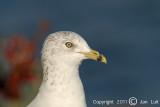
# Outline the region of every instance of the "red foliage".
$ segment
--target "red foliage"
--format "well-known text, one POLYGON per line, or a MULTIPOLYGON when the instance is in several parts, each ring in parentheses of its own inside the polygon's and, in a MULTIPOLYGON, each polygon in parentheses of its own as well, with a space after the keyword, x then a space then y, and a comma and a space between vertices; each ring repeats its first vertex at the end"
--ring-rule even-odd
POLYGON ((20 34, 16 35, 11 38, 5 51, 5 55, 12 68, 12 70, 9 75, 6 81, 6 84, 4 88, 5 92, 5 94, 11 98, 19 98, 20 94, 20 89, 22 81, 23 82, 32 82, 35 78, 36 80, 36 76, 34 70, 34 69, 36 66, 36 60, 35 56, 37 53, 37 48, 36 44, 39 43, 40 40, 50 28, 50 24, 49 22, 45 20, 46 21, 41 22, 38 32, 32 38, 32 40, 27 39, 24 35, 20 34))

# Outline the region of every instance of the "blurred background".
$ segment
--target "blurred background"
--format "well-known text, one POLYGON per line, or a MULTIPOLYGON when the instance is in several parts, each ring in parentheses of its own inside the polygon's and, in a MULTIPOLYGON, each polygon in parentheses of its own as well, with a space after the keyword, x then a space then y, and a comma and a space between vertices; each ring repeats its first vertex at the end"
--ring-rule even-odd
POLYGON ((160 29, 160 0, 91 0, 93 1, 77 0, 31 0, 24 1, 16 0, 12 1, 6 0, 1 0, 0 7, 0 107, 25 107, 36 95, 42 80, 42 69, 40 61, 40 53, 44 39, 49 34, 58 31, 66 30, 73 31, 81 35, 88 43, 91 48, 104 54, 108 60, 108 65, 91 60, 85 60, 80 67, 80 74, 84 87, 86 95, 86 99, 88 107, 103 107, 100 105, 93 104, 93 100, 114 100, 115 102, 115 107, 128 107, 130 104, 118 105, 116 103, 117 100, 127 100, 131 97, 136 97, 138 101, 143 100, 159 100, 159 104, 152 105, 150 104, 136 106, 139 107, 160 107, 160 29))

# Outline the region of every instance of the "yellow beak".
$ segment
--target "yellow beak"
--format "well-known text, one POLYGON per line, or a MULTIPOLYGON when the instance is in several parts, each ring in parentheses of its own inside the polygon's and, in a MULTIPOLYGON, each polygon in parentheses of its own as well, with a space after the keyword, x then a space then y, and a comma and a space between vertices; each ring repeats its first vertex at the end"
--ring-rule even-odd
POLYGON ((96 51, 91 49, 90 52, 85 53, 81 53, 84 54, 86 58, 92 59, 97 61, 107 63, 107 61, 104 55, 103 57, 103 54, 100 54, 100 53, 96 51))

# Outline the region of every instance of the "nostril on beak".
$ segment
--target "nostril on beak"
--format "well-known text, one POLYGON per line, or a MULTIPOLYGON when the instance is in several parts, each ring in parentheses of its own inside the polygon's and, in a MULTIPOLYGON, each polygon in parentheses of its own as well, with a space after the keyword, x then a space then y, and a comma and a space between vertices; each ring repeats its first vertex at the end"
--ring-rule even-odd
POLYGON ((92 50, 92 52, 91 50, 92 54, 97 55, 99 56, 99 52, 92 50))
POLYGON ((93 54, 98 55, 97 53, 93 53, 93 54))

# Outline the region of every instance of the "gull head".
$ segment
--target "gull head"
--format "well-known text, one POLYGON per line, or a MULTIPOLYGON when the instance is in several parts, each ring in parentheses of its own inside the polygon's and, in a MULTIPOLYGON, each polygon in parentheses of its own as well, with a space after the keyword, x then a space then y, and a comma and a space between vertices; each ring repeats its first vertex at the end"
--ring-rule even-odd
POLYGON ((88 59, 92 59, 101 62, 107 63, 107 61, 105 57, 103 55, 96 51, 91 49, 88 45, 86 41, 79 35, 76 33, 68 31, 61 31, 59 32, 53 33, 48 36, 45 41, 43 45, 42 54, 42 64, 46 64, 44 63, 47 62, 51 64, 57 63, 58 62, 62 64, 62 63, 66 65, 78 65, 83 61, 81 60, 88 59))

